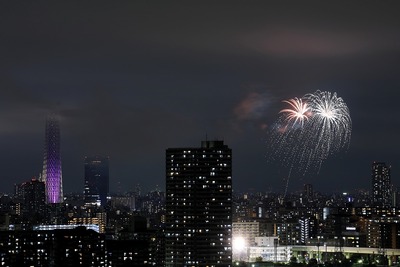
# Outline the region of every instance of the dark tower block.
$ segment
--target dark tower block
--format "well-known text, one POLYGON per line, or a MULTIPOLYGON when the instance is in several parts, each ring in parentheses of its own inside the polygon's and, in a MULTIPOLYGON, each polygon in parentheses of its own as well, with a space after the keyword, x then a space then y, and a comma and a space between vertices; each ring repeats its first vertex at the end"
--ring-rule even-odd
POLYGON ((109 191, 109 157, 93 156, 91 157, 86 157, 84 163, 85 172, 84 183, 84 191, 85 203, 88 205, 92 205, 105 206, 107 202, 107 198, 109 191))
POLYGON ((167 211, 166 220, 166 266, 170 267, 175 266, 232 266, 231 236, 232 232, 232 153, 230 148, 221 141, 202 141, 201 147, 191 148, 171 148, 166 150, 166 207, 167 211))

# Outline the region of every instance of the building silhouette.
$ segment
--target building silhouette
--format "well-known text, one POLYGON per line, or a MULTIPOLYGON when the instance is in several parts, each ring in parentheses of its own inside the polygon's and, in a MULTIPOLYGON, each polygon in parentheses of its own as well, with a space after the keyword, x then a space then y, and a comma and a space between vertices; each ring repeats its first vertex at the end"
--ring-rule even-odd
POLYGON ((392 206, 392 186, 391 181, 390 166, 388 166, 383 162, 372 162, 372 199, 374 206, 383 207, 388 207, 392 206))
POLYGON ((41 218, 45 216, 46 209, 46 205, 45 198, 46 200, 45 190, 45 186, 44 182, 41 182, 35 178, 30 179, 32 180, 16 185, 15 188, 15 196, 18 201, 22 204, 22 214, 26 217, 32 219, 37 219, 41 218))
POLYGON ((109 157, 93 156, 91 157, 85 157, 84 164, 85 173, 84 182, 84 191, 85 203, 88 205, 95 205, 104 207, 107 203, 107 198, 109 191, 109 157))
POLYGON ((94 267, 107 265, 106 258, 105 236, 84 227, 78 227, 74 229, 62 230, 42 230, 36 231, 32 230, 24 231, 0 231, 0 250, 1 254, 0 261, 0 266, 61 266, 65 267, 82 266, 94 267))
POLYGON ((202 141, 201 147, 193 148, 169 148, 166 152, 166 233, 165 245, 166 255, 166 266, 170 267, 174 266, 232 266, 232 251, 231 247, 232 235, 232 153, 230 148, 221 141, 202 141))
POLYGON ((42 177, 42 181, 45 182, 46 190, 46 202, 50 204, 57 203, 61 203, 63 200, 62 175, 61 157, 60 150, 60 132, 59 121, 54 117, 50 117, 46 119, 45 137, 45 141, 44 156, 42 177))
POLYGON ((313 199, 314 194, 313 187, 311 184, 304 184, 303 194, 304 194, 305 199, 309 200, 310 201, 314 200, 313 199))

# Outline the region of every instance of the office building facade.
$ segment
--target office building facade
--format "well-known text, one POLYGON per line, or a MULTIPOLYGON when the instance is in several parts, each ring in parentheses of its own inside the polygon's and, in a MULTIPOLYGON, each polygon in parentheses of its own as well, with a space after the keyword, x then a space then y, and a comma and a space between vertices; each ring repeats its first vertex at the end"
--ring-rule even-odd
POLYGON ((85 171, 84 184, 84 191, 85 203, 88 205, 95 205, 104 207, 107 203, 107 198, 109 191, 109 157, 93 156, 91 157, 85 157, 84 166, 85 171))
POLYGON ((166 255, 165 261, 167 267, 196 266, 214 266, 227 267, 232 265, 232 153, 230 148, 221 141, 203 141, 200 148, 171 148, 166 151, 166 235, 165 245, 166 255))

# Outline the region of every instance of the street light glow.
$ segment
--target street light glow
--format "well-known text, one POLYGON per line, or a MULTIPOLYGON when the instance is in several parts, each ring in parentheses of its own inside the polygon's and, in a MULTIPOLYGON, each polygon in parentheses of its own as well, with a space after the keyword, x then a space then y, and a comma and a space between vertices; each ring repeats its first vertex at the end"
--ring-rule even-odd
POLYGON ((244 251, 246 244, 246 242, 244 238, 240 236, 236 237, 234 237, 233 240, 232 244, 233 246, 233 250, 239 252, 244 251))

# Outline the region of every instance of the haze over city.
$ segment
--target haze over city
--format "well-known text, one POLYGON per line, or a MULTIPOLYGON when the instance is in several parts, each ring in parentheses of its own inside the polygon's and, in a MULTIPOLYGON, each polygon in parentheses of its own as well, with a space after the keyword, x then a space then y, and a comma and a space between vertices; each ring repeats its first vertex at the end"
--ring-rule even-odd
POLYGON ((39 175, 42 170, 46 116, 56 113, 60 118, 64 192, 81 192, 83 187, 83 162, 86 155, 105 155, 110 157, 110 191, 133 189, 139 183, 145 191, 165 185, 165 149, 172 147, 198 147, 202 139, 221 139, 233 150, 233 186, 235 190, 283 191, 288 170, 279 165, 267 163, 269 131, 284 107, 282 101, 320 90, 336 92, 348 106, 352 122, 351 140, 348 149, 330 156, 322 163, 320 171, 290 178, 289 190, 295 190, 305 183, 312 183, 316 191, 353 190, 360 187, 370 189, 371 163, 379 160, 392 166, 392 183, 399 187, 399 140, 400 130, 398 119, 400 38, 399 34, 398 3, 369 1, 344 3, 310 2, 254 2, 247 4, 236 2, 172 2, 129 2, 63 3, 37 2, 27 3, 5 2, 0 4, 1 59, 0 64, 0 132, 2 191, 11 191, 13 185, 39 175))

